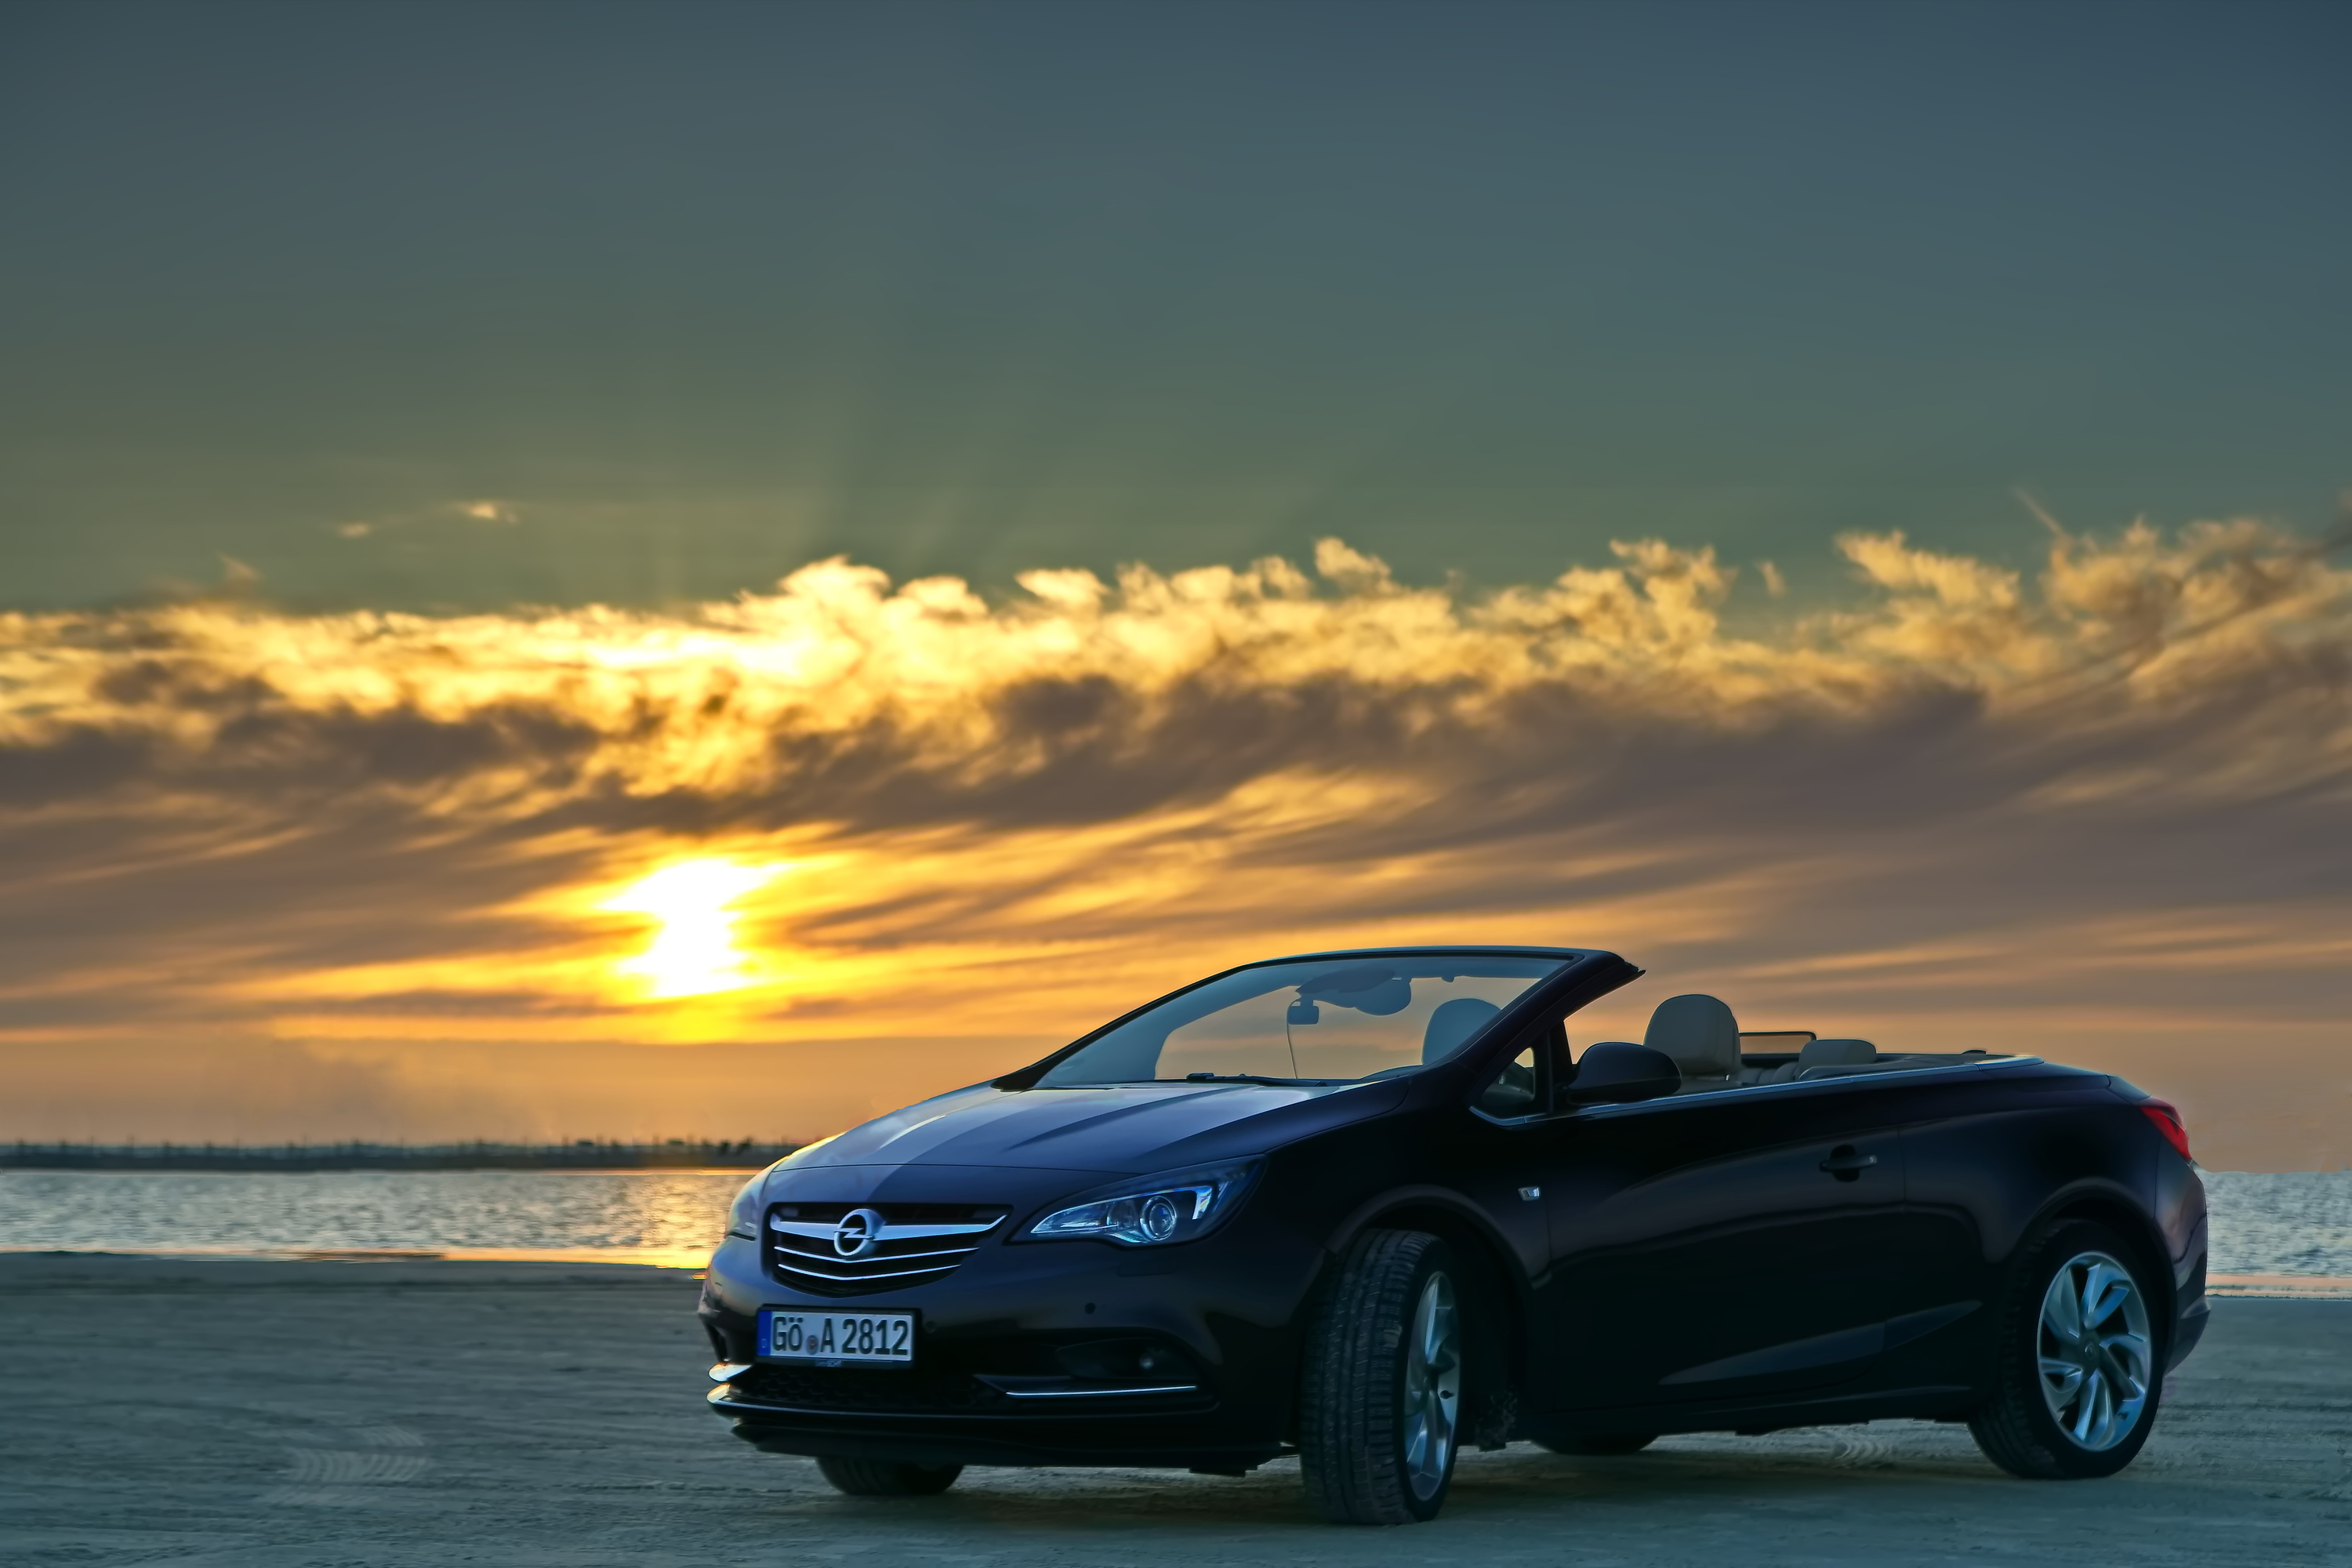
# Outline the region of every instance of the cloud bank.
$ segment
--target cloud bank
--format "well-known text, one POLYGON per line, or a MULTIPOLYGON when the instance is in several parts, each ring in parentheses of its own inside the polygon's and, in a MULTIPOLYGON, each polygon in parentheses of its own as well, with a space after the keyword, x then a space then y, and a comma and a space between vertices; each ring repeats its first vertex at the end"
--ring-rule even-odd
POLYGON ((594 607, 467 617, 286 615, 247 601, 0 617, 0 847, 15 891, 0 919, 0 1059, 21 1135, 251 1131, 656 1131, 616 1117, 700 1117, 718 1086, 735 1119, 661 1130, 816 1134, 870 1107, 998 1070, 1197 972, 1269 951, 1392 938, 1611 945, 1653 971, 1593 1022, 1616 1033, 1672 991, 1714 989, 1755 1023, 2044 1051, 2168 1081, 2245 1163, 2343 1160, 2352 910, 2352 577, 2311 542, 2242 521, 2054 541, 2036 574, 1913 548, 1899 532, 1840 539, 1854 588, 1841 605, 1785 616, 1770 573, 1730 617, 1737 574, 1708 551, 1620 542, 1610 563, 1490 594, 1400 584, 1381 561, 1326 539, 1308 570, 1279 559, 1176 573, 1034 571, 996 602, 948 577, 901 583, 841 559, 808 565, 767 593, 658 616, 594 607), (687 855, 779 868, 738 907, 759 982, 720 1001, 663 1005, 624 984, 646 923, 614 910, 614 889, 687 855))

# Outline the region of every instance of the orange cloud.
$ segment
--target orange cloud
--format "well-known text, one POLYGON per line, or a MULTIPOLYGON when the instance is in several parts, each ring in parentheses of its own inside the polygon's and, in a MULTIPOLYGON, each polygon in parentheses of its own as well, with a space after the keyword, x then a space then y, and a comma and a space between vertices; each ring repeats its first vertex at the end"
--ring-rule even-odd
MULTIPOLYGON (((1176 573, 1037 570, 1007 599, 830 560, 758 594, 670 615, 606 609, 457 617, 289 615, 247 602, 0 617, 0 842, 16 893, 0 923, 0 1085, 21 1135, 97 1130, 125 1103, 108 1066, 169 1049, 298 1054, 319 1096, 272 1103, 270 1128, 310 1111, 443 1132, 647 1131, 625 1116, 694 1116, 715 1051, 772 1050, 795 1069, 730 1076, 727 1121, 666 1130, 815 1134, 871 1106, 998 1070, 1199 971, 1268 951, 1390 939, 1580 942, 1618 947, 1674 989, 1709 988, 1795 1026, 2053 1038, 2120 1066, 2179 1029, 2287 1043, 2299 1074, 2327 1073, 2320 1020, 2346 1016, 2352 578, 2305 541, 2238 521, 2055 542, 2038 574, 1918 550, 1895 532, 1838 542, 1857 579, 1851 600, 1740 636, 1725 629, 1738 569, 1651 540, 1614 545, 1612 563, 1486 595, 1402 584, 1381 561, 1328 539, 1308 572, 1279 559, 1176 573), (596 1054, 606 1076, 523 1094, 516 1064, 566 1048, 596 1054)), ((2347 1108, 2191 1065, 2251 1149, 2285 1125, 2325 1158, 2347 1108)), ((246 1125, 233 1075, 155 1113, 246 1125)))

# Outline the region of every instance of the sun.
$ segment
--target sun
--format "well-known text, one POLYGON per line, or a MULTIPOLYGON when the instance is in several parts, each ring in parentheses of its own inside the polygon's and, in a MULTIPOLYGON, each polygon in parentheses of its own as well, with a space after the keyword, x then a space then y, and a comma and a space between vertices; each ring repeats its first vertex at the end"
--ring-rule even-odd
POLYGON ((619 973, 644 979, 653 998, 665 1000, 700 996, 740 989, 754 983, 750 956, 735 946, 736 903, 787 868, 783 864, 747 865, 723 857, 677 861, 643 878, 598 907, 609 911, 648 915, 658 922, 646 950, 614 965, 619 973))

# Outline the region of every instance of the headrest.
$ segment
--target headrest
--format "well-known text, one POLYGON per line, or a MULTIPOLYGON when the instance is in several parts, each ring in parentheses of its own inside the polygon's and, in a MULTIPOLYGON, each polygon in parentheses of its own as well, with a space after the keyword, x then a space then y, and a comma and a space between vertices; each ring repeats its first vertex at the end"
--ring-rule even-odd
POLYGON ((1457 997, 1442 1004, 1433 1010, 1425 1027, 1421 1060, 1425 1064, 1440 1061, 1455 1054, 1471 1037, 1500 1013, 1498 1005, 1475 997, 1457 997))
POLYGON ((1798 1064, 1801 1068, 1826 1065, 1861 1065, 1874 1063, 1877 1058, 1877 1049, 1872 1042, 1856 1038, 1818 1038, 1805 1045, 1799 1054, 1798 1064))
POLYGON ((1730 1007, 1716 997, 1698 993, 1670 997, 1656 1007, 1644 1036, 1644 1045, 1672 1057, 1685 1078, 1722 1078, 1736 1075, 1740 1068, 1738 1027, 1730 1007))

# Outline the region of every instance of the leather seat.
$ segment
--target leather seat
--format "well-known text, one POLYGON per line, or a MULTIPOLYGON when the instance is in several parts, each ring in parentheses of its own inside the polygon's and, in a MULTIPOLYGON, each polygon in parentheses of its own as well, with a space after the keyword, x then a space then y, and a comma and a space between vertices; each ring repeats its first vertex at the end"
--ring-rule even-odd
POLYGON ((1654 1011, 1642 1043, 1672 1058, 1682 1073, 1684 1093, 1717 1089, 1737 1085, 1740 1069, 1739 1033, 1736 1018, 1727 1005, 1712 995, 1690 994, 1666 998, 1654 1011))
POLYGON ((1425 1065, 1451 1058, 1475 1034, 1500 1013, 1498 1005, 1476 997, 1459 997, 1446 1001, 1433 1009, 1424 1029, 1422 1060, 1425 1065))
POLYGON ((1848 1067, 1873 1064, 1879 1058, 1875 1046, 1867 1040, 1847 1037, 1812 1039, 1801 1048, 1795 1062, 1785 1064, 1763 1075, 1759 1082, 1791 1082, 1808 1075, 1811 1068, 1833 1067, 1848 1067))

